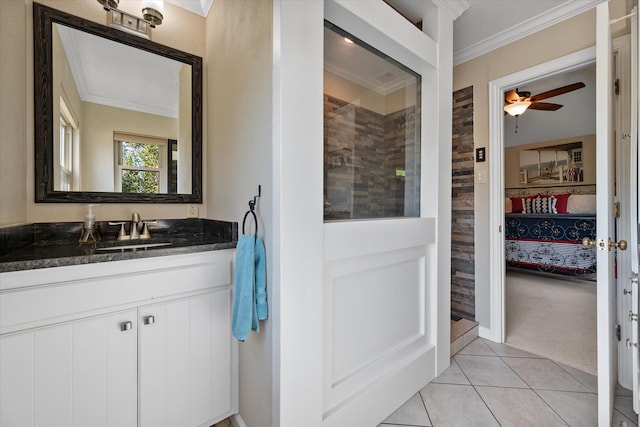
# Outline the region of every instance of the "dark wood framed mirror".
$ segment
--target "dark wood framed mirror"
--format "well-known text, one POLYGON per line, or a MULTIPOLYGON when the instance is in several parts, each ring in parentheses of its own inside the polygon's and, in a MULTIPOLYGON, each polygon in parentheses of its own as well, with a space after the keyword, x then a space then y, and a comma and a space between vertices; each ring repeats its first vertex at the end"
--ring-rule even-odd
POLYGON ((35 201, 59 203, 202 203, 202 58, 39 4, 33 3, 34 60, 35 201), (139 70, 139 80, 132 79, 139 70))

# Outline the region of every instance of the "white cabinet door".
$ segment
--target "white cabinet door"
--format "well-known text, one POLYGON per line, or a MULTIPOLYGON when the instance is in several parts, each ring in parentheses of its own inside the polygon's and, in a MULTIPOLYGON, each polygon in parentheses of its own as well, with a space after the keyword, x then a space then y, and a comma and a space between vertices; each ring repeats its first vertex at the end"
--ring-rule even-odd
POLYGON ((230 323, 230 309, 231 303, 230 288, 169 302, 140 307, 138 311, 139 333, 139 413, 141 427, 186 426, 210 425, 232 410, 232 386, 230 323))
POLYGON ((112 314, 0 337, 0 426, 45 426, 49 427, 77 425, 101 427, 116 426, 120 427, 137 426, 136 310, 129 310, 112 314))

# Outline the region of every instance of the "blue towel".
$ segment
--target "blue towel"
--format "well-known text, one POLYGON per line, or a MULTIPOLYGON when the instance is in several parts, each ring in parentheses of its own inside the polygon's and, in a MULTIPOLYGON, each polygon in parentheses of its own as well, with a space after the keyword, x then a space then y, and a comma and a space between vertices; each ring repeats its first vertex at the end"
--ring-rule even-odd
POLYGON ((232 334, 238 341, 244 341, 252 331, 259 332, 259 320, 267 319, 266 281, 266 268, 264 242, 256 236, 241 235, 236 248, 235 281, 232 318, 232 334))
POLYGON ((257 319, 260 320, 265 320, 268 316, 268 311, 266 287, 266 255, 263 241, 258 237, 256 235, 255 254, 255 277, 256 297, 257 319))

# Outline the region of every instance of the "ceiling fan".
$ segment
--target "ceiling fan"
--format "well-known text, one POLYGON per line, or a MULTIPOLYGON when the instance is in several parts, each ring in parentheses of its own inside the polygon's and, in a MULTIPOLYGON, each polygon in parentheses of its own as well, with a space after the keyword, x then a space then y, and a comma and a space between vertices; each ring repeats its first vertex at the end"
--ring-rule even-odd
POLYGON ((504 111, 510 115, 516 117, 524 113, 527 109, 547 111, 555 111, 561 108, 563 105, 539 101, 577 90, 586 86, 582 81, 572 84, 557 88, 531 96, 531 92, 512 90, 505 92, 505 102, 504 111))

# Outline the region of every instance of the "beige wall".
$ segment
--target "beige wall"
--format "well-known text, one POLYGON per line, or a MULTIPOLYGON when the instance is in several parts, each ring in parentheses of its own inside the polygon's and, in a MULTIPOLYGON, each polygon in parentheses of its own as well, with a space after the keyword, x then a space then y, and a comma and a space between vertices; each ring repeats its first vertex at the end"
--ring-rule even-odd
POLYGON ((328 71, 324 71, 324 93, 333 97, 349 102, 357 102, 359 106, 382 115, 386 115, 385 97, 377 93, 328 71))
MULTIPOLYGON (((474 118, 474 147, 488 147, 489 137, 489 113, 488 82, 595 45, 595 27, 596 11, 593 9, 584 13, 457 66, 453 69, 453 91, 473 86, 474 118)), ((490 312, 489 291, 489 268, 491 260, 489 258, 489 183, 483 184, 475 183, 475 208, 475 241, 476 319, 482 327, 489 327, 490 312)), ((625 2, 621 0, 610 1, 611 16, 623 16, 625 12, 625 2)), ((615 37, 630 31, 623 21, 611 27, 615 37)), ((488 162, 475 165, 476 171, 480 168, 486 172, 487 178, 490 166, 488 162)))
POLYGON ((382 95, 357 84, 328 71, 324 71, 324 93, 347 102, 357 102, 357 105, 382 115, 387 115, 416 104, 416 85, 412 84, 395 92, 386 95, 382 95))
MULTIPOLYGON (((26 35, 24 27, 28 16, 23 0, 6 0, 0 2, 0 62, 0 226, 27 223, 27 187, 25 170, 27 169, 27 135, 26 118, 27 98, 25 92, 28 72, 25 54, 27 47, 26 35)), ((33 135, 33 128, 28 132, 33 135)))
MULTIPOLYGON (((253 334, 239 346, 239 367, 240 415, 248 427, 270 426, 279 402, 273 400, 274 377, 273 354, 273 332, 274 322, 272 314, 278 311, 277 300, 274 296, 273 231, 275 227, 272 214, 275 190, 273 186, 272 102, 273 96, 272 73, 272 0, 239 1, 235 0, 215 0, 207 20, 207 47, 205 72, 209 110, 205 120, 210 149, 205 162, 210 177, 205 194, 208 200, 216 201, 208 204, 207 216, 213 218, 240 221, 248 208, 248 201, 257 193, 258 185, 262 185, 262 197, 258 200, 257 211, 260 235, 264 237, 267 263, 267 288, 270 316, 267 321, 261 322, 259 334, 253 334)), ((248 226, 247 233, 253 233, 253 227, 248 226)))
MULTIPOLYGON (((0 63, 0 138, 3 142, 0 146, 0 226, 43 221, 81 221, 87 206, 81 204, 34 204, 33 97, 33 49, 32 0, 1 0, 0 5, 0 52, 2 59, 0 63)), ((164 23, 153 30, 153 41, 205 57, 205 19, 166 2, 164 23)), ((140 212, 143 218, 185 218, 186 210, 182 204, 103 204, 94 209, 98 220, 129 218, 133 210, 140 212)), ((40 0, 41 3, 72 14, 104 24, 106 20, 106 13, 96 1, 58 0, 40 0)), ((121 9, 137 14, 141 11, 140 0, 121 1, 121 9)), ((203 152, 207 151, 206 133, 203 137, 203 152)), ((207 187, 206 167, 203 173, 205 192, 207 187)), ((206 212, 206 200, 201 212, 206 212)))
POLYGON ((192 122, 191 118, 192 114, 191 70, 190 66, 184 65, 180 72, 179 97, 178 139, 178 170, 177 185, 178 193, 190 193, 192 188, 192 175, 191 171, 192 159, 192 122))
MULTIPOLYGON (((582 166, 584 169, 582 182, 575 184, 582 185, 595 184, 596 178, 596 155, 595 134, 587 135, 522 145, 505 149, 504 162, 505 168, 504 172, 505 188, 526 188, 527 186, 520 183, 520 151, 527 150, 533 150, 545 147, 575 142, 582 142, 583 158, 582 166)), ((565 182, 557 184, 564 186, 573 184, 565 182)))

